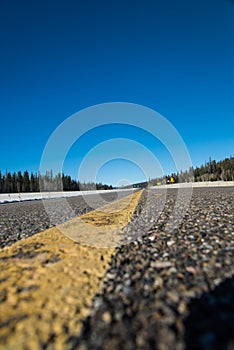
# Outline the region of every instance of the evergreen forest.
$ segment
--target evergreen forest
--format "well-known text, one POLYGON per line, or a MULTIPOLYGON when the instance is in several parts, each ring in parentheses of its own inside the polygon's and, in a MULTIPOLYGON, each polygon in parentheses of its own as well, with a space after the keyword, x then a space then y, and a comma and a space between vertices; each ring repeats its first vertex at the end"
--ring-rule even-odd
MULTIPOLYGON (((45 175, 30 173, 26 170, 22 173, 21 171, 10 173, 12 172, 7 171, 3 174, 0 170, 0 193, 14 193, 29 192, 52 191, 69 191, 112 189, 112 186, 100 183, 87 182, 87 183, 72 179, 71 176, 58 173, 54 176, 51 171, 47 171, 45 175)), ((169 183, 171 178, 175 182, 192 182, 215 181, 234 181, 234 156, 220 161, 211 160, 211 158, 202 166, 194 168, 192 167, 188 170, 175 173, 159 178, 150 179, 148 184, 151 186, 163 183, 169 183)))
POLYGON ((54 191, 73 191, 97 189, 97 190, 104 189, 112 189, 112 186, 100 183, 95 184, 90 182, 85 183, 72 179, 71 176, 58 173, 56 176, 53 176, 52 171, 48 171, 45 175, 36 174, 32 173, 30 175, 27 170, 22 173, 21 171, 11 173, 7 171, 4 175, 0 170, 0 193, 14 193, 31 192, 54 191))

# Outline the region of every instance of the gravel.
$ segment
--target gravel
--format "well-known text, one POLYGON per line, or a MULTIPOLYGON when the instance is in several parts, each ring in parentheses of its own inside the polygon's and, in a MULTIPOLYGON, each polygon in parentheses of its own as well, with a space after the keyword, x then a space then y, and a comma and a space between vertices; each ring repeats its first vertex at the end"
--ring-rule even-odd
POLYGON ((234 338, 233 277, 234 271, 234 230, 233 205, 234 188, 194 189, 189 209, 180 225, 170 232, 165 229, 177 194, 176 190, 169 190, 166 200, 166 204, 156 224, 141 236, 136 235, 136 240, 118 248, 111 265, 106 275, 102 291, 94 299, 90 316, 84 321, 82 334, 71 337, 68 343, 68 349, 142 349, 204 349, 208 350, 219 349, 233 350, 234 338))
MULTIPOLYGON (((183 221, 176 220, 169 231, 167 224, 172 215, 178 191, 170 188, 166 195, 160 190, 156 190, 147 197, 147 191, 143 195, 132 222, 127 226, 121 246, 117 248, 99 294, 94 298, 89 317, 83 321, 83 333, 70 335, 67 344, 67 349, 127 349, 157 349, 161 350, 172 349, 223 349, 232 350, 234 342, 233 278, 234 272, 234 187, 227 188, 194 188, 189 210, 185 212, 183 221), (149 205, 145 205, 147 199, 149 205)), ((9 204, 0 206, 1 226, 1 246, 9 244, 16 240, 50 226, 50 223, 41 203, 35 202, 9 204)), ((77 199, 69 199, 77 214, 90 210, 87 204, 77 199)), ((52 342, 46 348, 53 348, 52 342)), ((180 207, 183 211, 183 202, 180 207)))

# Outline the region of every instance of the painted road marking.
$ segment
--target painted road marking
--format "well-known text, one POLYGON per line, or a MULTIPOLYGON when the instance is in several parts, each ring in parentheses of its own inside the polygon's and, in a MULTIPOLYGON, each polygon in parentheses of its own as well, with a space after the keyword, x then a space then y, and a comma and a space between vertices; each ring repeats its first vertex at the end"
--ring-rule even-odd
MULTIPOLYGON (((101 287, 101 282, 109 266, 112 257, 115 252, 115 248, 98 248, 80 245, 63 235, 57 226, 47 230, 0 250, 0 303, 0 349, 40 349, 53 339, 53 349, 66 349, 66 342, 69 336, 78 335, 81 329, 82 321, 89 313, 88 309, 94 296, 101 287)), ((102 221, 106 227, 110 223, 110 227, 118 225, 125 225, 129 222, 143 191, 125 197, 118 201, 108 204, 109 209, 107 215, 99 209, 81 216, 87 222, 92 221, 93 226, 97 225, 102 229, 102 221), (113 206, 113 213, 111 214, 110 206, 113 206), (120 206, 123 210, 117 211, 120 206)), ((73 222, 78 220, 74 219, 68 222, 71 228, 73 222)))
POLYGON ((160 194, 152 194, 155 196, 162 196, 162 193, 158 193, 160 194))
POLYGON ((132 199, 132 195, 126 196, 112 203, 106 205, 101 208, 81 216, 57 226, 61 232, 73 240, 84 245, 88 245, 103 248, 116 247, 124 236, 123 229, 130 220, 136 205, 131 206, 131 200, 134 204, 136 199, 141 197, 142 191, 139 191, 132 199))

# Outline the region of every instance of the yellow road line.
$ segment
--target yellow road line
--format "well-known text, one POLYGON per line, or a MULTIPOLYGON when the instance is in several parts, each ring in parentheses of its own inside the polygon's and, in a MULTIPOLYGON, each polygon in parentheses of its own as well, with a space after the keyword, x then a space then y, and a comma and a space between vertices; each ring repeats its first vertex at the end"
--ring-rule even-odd
MULTIPOLYGON (((68 337, 72 335, 77 336, 81 329, 82 321, 88 314, 88 309, 94 296, 101 287, 101 283, 115 250, 114 248, 107 248, 83 246, 71 240, 61 233, 65 227, 71 229, 74 223, 76 227, 76 239, 78 234, 78 227, 83 228, 77 224, 78 219, 73 219, 64 224, 47 230, 0 250, 0 345, 0 349, 40 349, 46 344, 53 340, 53 349, 65 349, 68 337)), ((105 206, 103 211, 99 209, 86 214, 81 217, 85 224, 92 222, 93 227, 97 226, 101 229, 109 223, 109 228, 126 225, 129 221, 141 196, 142 191, 105 206)))
POLYGON ((98 209, 57 226, 65 235, 79 243, 96 247, 114 247, 118 245, 123 235, 122 230, 130 220, 136 205, 133 203, 141 197, 142 190, 140 192, 124 197, 121 199, 113 202, 98 209))

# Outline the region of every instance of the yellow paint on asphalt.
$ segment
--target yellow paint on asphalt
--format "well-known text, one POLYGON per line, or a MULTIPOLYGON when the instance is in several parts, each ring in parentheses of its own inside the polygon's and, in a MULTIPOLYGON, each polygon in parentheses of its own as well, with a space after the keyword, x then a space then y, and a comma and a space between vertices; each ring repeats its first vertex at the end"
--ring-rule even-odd
MULTIPOLYGON (((72 229, 74 223, 76 239, 79 235, 77 227, 84 227, 77 225, 78 219, 73 219, 66 223, 42 232, 5 248, 0 251, 0 349, 27 349, 37 350, 45 347, 47 343, 52 345, 51 349, 65 349, 68 338, 79 334, 82 326, 82 321, 88 314, 89 307, 94 296, 101 287, 101 282, 109 266, 112 257, 115 251, 114 247, 108 248, 85 246, 76 243, 61 233, 60 231, 72 229)), ((111 230, 125 225, 129 222, 143 191, 141 191, 105 206, 104 211, 99 209, 84 215, 80 218, 90 227, 97 225, 99 229, 103 229, 102 224, 111 230), (122 208, 118 212, 117 208, 122 208)), ((111 237, 102 238, 107 241, 106 247, 111 246, 108 241, 111 237)))
POLYGON ((154 194, 154 196, 162 196, 162 193, 157 193, 159 194, 154 194))
POLYGON ((81 216, 57 226, 61 232, 73 240, 79 243, 96 247, 116 247, 120 242, 124 235, 123 230, 126 225, 130 220, 134 210, 135 206, 131 204, 138 200, 141 196, 142 190, 133 195, 127 196, 110 204, 106 205, 101 208, 81 216))

